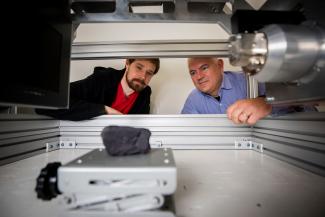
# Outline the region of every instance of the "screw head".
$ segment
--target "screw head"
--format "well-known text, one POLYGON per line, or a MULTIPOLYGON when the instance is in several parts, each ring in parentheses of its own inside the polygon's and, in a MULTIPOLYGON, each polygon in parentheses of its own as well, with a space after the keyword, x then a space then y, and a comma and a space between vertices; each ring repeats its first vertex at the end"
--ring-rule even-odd
POLYGON ((266 101, 269 102, 275 101, 275 97, 271 96, 267 97, 266 96, 266 101))

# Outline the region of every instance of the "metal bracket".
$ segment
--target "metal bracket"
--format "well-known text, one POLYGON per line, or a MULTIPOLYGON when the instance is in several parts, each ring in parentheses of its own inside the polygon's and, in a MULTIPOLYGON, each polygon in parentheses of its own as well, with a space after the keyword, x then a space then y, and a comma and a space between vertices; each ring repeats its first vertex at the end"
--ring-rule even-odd
POLYGON ((263 153, 263 144, 254 142, 252 142, 252 149, 258 152, 263 153))
POLYGON ((239 140, 235 140, 235 149, 242 149, 244 150, 251 149, 252 145, 252 142, 250 138, 242 138, 239 140))
POLYGON ((249 138, 242 138, 239 140, 235 140, 235 149, 239 149, 246 150, 251 149, 258 152, 263 153, 263 144, 255 142, 254 142, 249 138))
POLYGON ((60 145, 58 141, 56 142, 52 142, 46 143, 46 152, 48 152, 60 149, 60 145))
POLYGON ((155 140, 157 141, 150 142, 151 149, 152 148, 162 148, 163 146, 162 140, 155 140))
POLYGON ((77 145, 75 141, 69 140, 63 140, 65 141, 60 141, 60 148, 68 149, 72 149, 76 148, 77 145))

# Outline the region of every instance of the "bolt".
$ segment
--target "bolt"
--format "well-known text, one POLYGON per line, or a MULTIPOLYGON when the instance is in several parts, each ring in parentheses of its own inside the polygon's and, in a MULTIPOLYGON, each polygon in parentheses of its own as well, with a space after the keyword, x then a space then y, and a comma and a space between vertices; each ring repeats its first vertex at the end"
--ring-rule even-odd
POLYGON ((71 204, 72 200, 72 199, 68 197, 64 197, 64 199, 67 204, 71 204))
POLYGON ((314 66, 314 71, 319 72, 320 72, 320 67, 316 66, 314 66))
POLYGON ((256 65, 260 62, 258 60, 253 57, 249 58, 249 61, 251 65, 256 65))
POLYGON ((155 200, 155 204, 159 204, 160 203, 160 199, 157 197, 155 197, 154 200, 155 200))
POLYGON ((62 148, 64 145, 64 143, 61 143, 62 148))
POLYGON ((266 97, 266 101, 269 102, 275 101, 275 97, 271 96, 270 97, 266 97))

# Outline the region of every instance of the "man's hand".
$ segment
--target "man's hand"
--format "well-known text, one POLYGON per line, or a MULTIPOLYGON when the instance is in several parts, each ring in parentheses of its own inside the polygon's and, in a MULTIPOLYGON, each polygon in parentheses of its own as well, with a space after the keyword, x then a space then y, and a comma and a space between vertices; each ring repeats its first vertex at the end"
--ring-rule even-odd
POLYGON ((247 124, 251 125, 255 124, 258 120, 266 116, 271 113, 272 109, 272 106, 266 103, 264 98, 262 97, 257 97, 259 98, 252 99, 248 99, 238 100, 227 109, 227 117, 235 123, 238 124, 242 123, 243 124, 247 124))
POLYGON ((108 106, 105 106, 106 113, 110 115, 123 115, 123 113, 119 112, 119 111, 112 108, 108 106))

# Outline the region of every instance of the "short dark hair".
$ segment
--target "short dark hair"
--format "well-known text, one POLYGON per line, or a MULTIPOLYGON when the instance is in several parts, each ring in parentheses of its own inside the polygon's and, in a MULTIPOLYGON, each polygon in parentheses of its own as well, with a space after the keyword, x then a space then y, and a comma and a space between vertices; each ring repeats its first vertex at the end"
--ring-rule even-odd
MULTIPOLYGON (((160 67, 160 62, 159 58, 143 58, 143 60, 146 60, 150 62, 155 65, 155 69, 154 73, 155 75, 158 71, 160 67)), ((138 59, 128 59, 129 64, 130 64, 136 60, 140 60, 138 59)))

